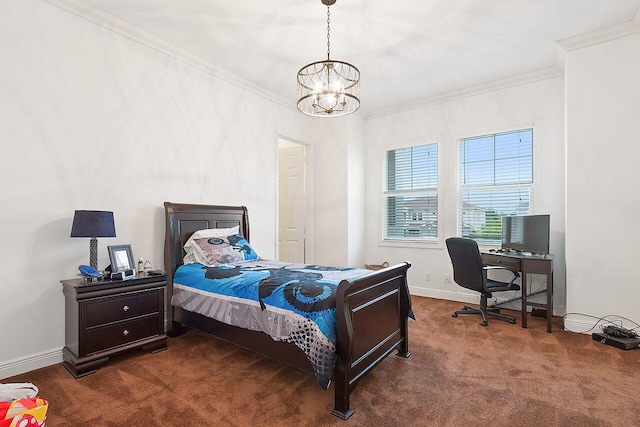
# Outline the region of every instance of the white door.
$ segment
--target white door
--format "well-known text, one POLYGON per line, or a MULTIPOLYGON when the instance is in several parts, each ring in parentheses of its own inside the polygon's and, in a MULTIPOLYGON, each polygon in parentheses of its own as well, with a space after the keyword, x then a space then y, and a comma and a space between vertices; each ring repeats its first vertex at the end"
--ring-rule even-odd
POLYGON ((286 262, 299 263, 305 263, 305 207, 306 203, 305 196, 305 149, 304 145, 287 142, 280 145, 279 152, 279 252, 278 260, 286 262))

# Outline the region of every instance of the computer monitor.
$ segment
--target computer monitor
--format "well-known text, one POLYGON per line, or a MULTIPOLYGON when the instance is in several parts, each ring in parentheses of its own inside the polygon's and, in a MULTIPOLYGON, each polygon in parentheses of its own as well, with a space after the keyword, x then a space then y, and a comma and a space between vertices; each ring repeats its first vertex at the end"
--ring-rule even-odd
POLYGON ((534 254, 549 254, 550 215, 526 215, 524 216, 506 216, 502 217, 502 249, 521 252, 530 252, 534 254))

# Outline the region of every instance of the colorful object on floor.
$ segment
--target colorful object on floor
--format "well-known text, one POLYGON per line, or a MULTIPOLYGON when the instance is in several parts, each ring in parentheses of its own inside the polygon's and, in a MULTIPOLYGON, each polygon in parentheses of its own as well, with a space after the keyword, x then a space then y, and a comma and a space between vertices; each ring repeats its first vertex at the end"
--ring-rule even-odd
POLYGON ((33 398, 23 398, 12 401, 0 401, 0 427, 38 427, 45 426, 46 414, 48 407, 48 402, 40 398, 37 397, 33 398))

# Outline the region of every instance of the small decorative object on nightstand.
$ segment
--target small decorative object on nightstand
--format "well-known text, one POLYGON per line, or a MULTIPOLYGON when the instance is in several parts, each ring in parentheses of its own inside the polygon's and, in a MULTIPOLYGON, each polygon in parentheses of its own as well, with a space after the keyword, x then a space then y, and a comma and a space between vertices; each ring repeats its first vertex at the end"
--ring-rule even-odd
POLYGON ((167 279, 166 274, 153 276, 143 273, 132 279, 126 280, 105 280, 98 282, 87 282, 84 278, 61 280, 65 297, 65 346, 63 350, 63 365, 76 378, 96 372, 98 367, 106 363, 111 355, 134 349, 156 352, 167 348, 167 338, 164 328, 164 304, 167 279))

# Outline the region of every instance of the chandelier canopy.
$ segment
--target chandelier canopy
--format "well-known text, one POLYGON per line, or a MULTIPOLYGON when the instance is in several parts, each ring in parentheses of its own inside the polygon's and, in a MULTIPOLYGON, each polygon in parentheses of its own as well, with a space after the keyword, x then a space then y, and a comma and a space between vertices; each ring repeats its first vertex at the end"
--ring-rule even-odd
POLYGON ((297 76, 297 109, 307 115, 318 117, 336 117, 350 114, 358 110, 360 106, 360 72, 356 67, 346 62, 333 60, 330 59, 330 6, 334 4, 336 0, 321 0, 323 4, 327 6, 327 60, 310 63, 299 70, 297 76))

